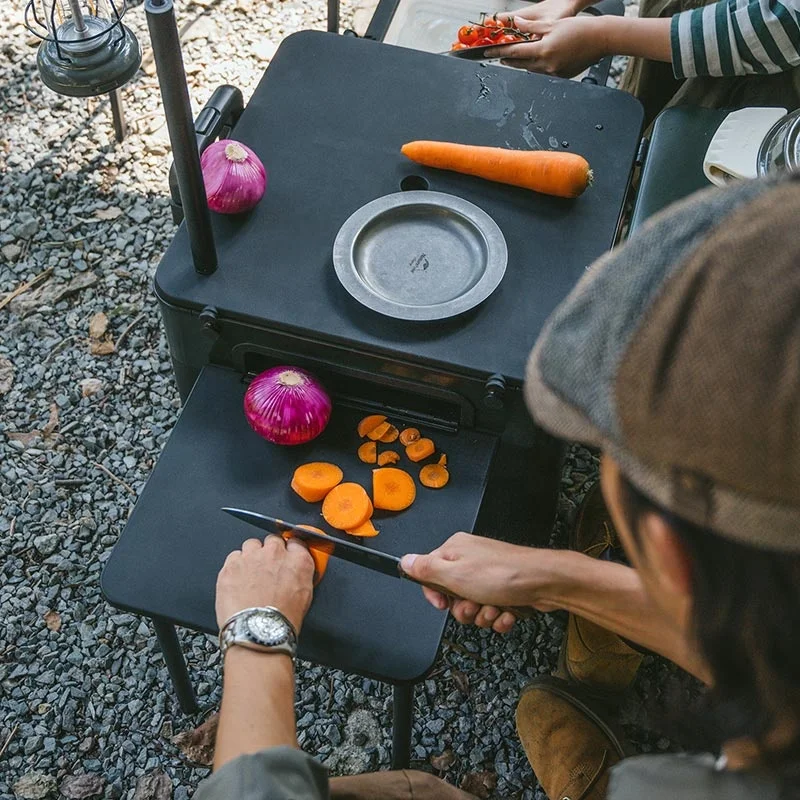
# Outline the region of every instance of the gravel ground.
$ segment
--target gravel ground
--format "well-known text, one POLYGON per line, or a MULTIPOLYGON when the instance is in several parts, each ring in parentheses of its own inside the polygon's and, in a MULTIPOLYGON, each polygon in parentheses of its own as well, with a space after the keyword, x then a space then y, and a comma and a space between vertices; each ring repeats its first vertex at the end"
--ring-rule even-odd
MULTIPOLYGON (((99 574, 177 416, 179 402, 150 284, 155 265, 173 233, 166 196, 167 146, 153 70, 147 67, 124 92, 132 132, 123 144, 114 144, 107 101, 59 98, 44 88, 36 74, 29 34, 22 28, 20 3, 0 6, 0 115, 0 296, 39 275, 38 283, 0 310, 0 533, 2 632, 0 639, 0 798, 89 797, 184 800, 207 773, 207 754, 174 736, 204 721, 184 718, 170 692, 167 673, 150 628, 141 620, 108 607, 99 594, 99 574)), ((553 670, 564 622, 558 614, 523 624, 506 639, 451 625, 439 668, 417 691, 413 757, 417 767, 434 763, 456 784, 469 772, 497 776, 496 798, 541 797, 512 728, 516 692, 532 676, 553 670)), ((181 4, 187 68, 197 109, 219 82, 235 83, 249 96, 281 37, 297 29, 324 26, 324 2, 205 1, 181 4), (234 58, 224 44, 234 33, 243 39, 234 58)), ((390 690, 373 681, 301 663, 297 696, 300 744, 341 773, 389 766, 390 690)), ((671 742, 657 733, 658 698, 691 691, 692 684, 665 664, 649 658, 624 714, 635 751, 670 748, 671 742)), ((203 635, 182 634, 201 705, 211 710, 220 698, 217 648, 203 635)), ((593 456, 575 448, 566 465, 555 543, 564 543, 567 524, 587 486, 597 477, 593 456)), ((134 6, 125 21, 147 42, 143 13, 134 6)), ((344 0, 344 23, 354 9, 344 0)))

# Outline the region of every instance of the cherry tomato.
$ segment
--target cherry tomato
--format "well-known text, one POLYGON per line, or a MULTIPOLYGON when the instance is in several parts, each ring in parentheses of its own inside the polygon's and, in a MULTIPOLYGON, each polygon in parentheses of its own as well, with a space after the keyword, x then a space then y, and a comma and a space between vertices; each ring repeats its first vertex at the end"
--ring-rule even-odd
POLYGON ((483 47, 486 46, 491 46, 495 44, 495 43, 491 38, 487 37, 481 37, 475 42, 473 46, 483 47))
POLYGON ((457 41, 452 44, 450 49, 453 51, 457 50, 466 49, 470 46, 460 41, 457 41))
POLYGON ((511 34, 505 34, 494 40, 494 44, 501 45, 515 43, 522 41, 521 37, 511 34))
POLYGON ((494 16, 489 16, 482 20, 483 26, 487 28, 497 28, 502 26, 494 16))
POLYGON ((458 41, 468 46, 473 44, 477 38, 479 38, 477 30, 473 25, 463 25, 458 32, 458 41))

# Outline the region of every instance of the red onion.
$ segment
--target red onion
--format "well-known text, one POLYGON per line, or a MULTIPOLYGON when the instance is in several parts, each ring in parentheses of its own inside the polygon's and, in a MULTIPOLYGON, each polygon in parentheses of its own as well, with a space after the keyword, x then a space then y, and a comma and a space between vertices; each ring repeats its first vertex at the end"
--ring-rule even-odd
POLYGON ((209 208, 213 211, 224 214, 235 214, 249 210, 257 204, 265 193, 267 179, 266 170, 257 155, 246 145, 230 139, 224 139, 210 144, 201 155, 201 165, 209 208))
POLYGON ((263 372, 253 379, 246 392, 244 400, 244 411, 249 424, 259 435, 276 444, 293 445, 305 443, 317 437, 327 426, 331 412, 331 400, 324 388, 313 375, 300 368, 288 366, 277 366, 263 372))

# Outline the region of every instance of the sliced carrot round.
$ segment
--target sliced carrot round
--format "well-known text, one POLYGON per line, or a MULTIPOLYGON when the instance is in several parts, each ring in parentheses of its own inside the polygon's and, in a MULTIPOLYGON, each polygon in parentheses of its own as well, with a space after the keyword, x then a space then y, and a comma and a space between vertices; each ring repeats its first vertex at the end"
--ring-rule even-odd
POLYGON ((368 432, 367 435, 368 438, 375 441, 380 440, 384 435, 388 433, 393 426, 388 422, 383 422, 375 428, 368 432))
POLYGON ((367 521, 357 528, 348 530, 346 532, 351 535, 363 537, 365 538, 377 536, 379 532, 374 526, 371 520, 368 519, 367 521))
POLYGON ((390 425, 389 429, 381 436, 380 441, 383 443, 389 443, 393 442, 398 439, 399 435, 398 429, 394 426, 390 425))
POLYGON ((413 478, 404 470, 392 467, 387 467, 373 470, 373 498, 375 508, 392 511, 400 511, 406 509, 414 502, 416 495, 416 488, 413 478))
MULTIPOLYGON (((319 546, 309 545, 308 548, 314 562, 315 569, 313 583, 314 587, 318 585, 325 573, 330 555, 326 550, 319 546)), ((308 525, 301 525, 297 527, 303 527, 322 535, 329 535, 324 531, 316 527, 308 525)), ((292 532, 286 532, 282 534, 285 541, 289 541, 292 537, 292 532)))
POLYGON ((370 518, 372 511, 372 505, 369 497, 364 489, 360 485, 348 482, 339 484, 326 495, 322 507, 322 514, 327 523, 335 528, 342 530, 356 529, 370 518))
POLYGON ((357 453, 360 460, 365 463, 376 463, 377 457, 377 444, 373 441, 367 441, 360 446, 357 453))
POLYGON ((423 466, 420 471, 419 478, 421 484, 429 488, 436 489, 444 487, 449 481, 449 472, 444 464, 440 463, 423 466))
POLYGON ((383 466, 398 463, 401 458, 397 452, 391 450, 387 450, 380 453, 377 457, 377 462, 378 466, 383 466))
POLYGON ((405 428, 399 435, 400 442, 403 446, 407 446, 421 438, 421 435, 419 430, 415 428, 405 428))
POLYGON ((426 438, 420 438, 406 447, 406 455, 411 461, 418 462, 432 455, 435 451, 435 446, 433 440, 426 438))
POLYGON ((291 487, 298 495, 308 502, 317 502, 324 499, 328 492, 343 480, 343 471, 334 464, 326 462, 311 462, 297 467, 293 475, 291 487))
POLYGON ((357 430, 360 437, 364 437, 375 428, 385 422, 386 418, 384 415, 371 415, 364 418, 359 422, 357 430))

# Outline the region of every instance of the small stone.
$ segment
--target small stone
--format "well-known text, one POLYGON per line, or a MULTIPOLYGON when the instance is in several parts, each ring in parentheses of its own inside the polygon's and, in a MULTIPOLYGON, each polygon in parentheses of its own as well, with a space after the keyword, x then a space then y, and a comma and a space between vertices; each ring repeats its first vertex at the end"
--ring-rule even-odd
POLYGON ((59 538, 57 534, 52 533, 50 534, 45 534, 34 537, 33 544, 36 550, 41 554, 45 556, 48 556, 54 553, 58 547, 59 542, 59 538))
POLYGON ((71 800, 87 800, 87 798, 95 797, 103 793, 106 782, 104 778, 99 775, 93 774, 83 774, 81 775, 69 776, 63 780, 59 788, 60 793, 71 800))
POLYGON ((40 772, 31 772, 22 776, 12 787, 15 795, 22 800, 43 800, 51 794, 55 792, 57 788, 57 782, 53 777, 40 772))
POLYGON ((27 738, 24 743, 24 755, 31 755, 38 752, 42 749, 43 737, 38 735, 34 735, 27 738))
POLYGON ((99 392, 103 387, 103 382, 97 378, 85 378, 78 382, 82 397, 90 397, 99 392))
POLYGON ((172 783, 169 777, 163 771, 155 771, 153 773, 140 777, 136 785, 133 800, 171 800, 172 796, 172 783))
POLYGON ((21 247, 12 243, 10 243, 3 246, 0 250, 5 260, 10 261, 15 260, 19 256, 22 251, 21 247))
POLYGON ((126 213, 132 220, 138 224, 142 224, 151 217, 150 212, 145 206, 140 205, 136 205, 126 213))

